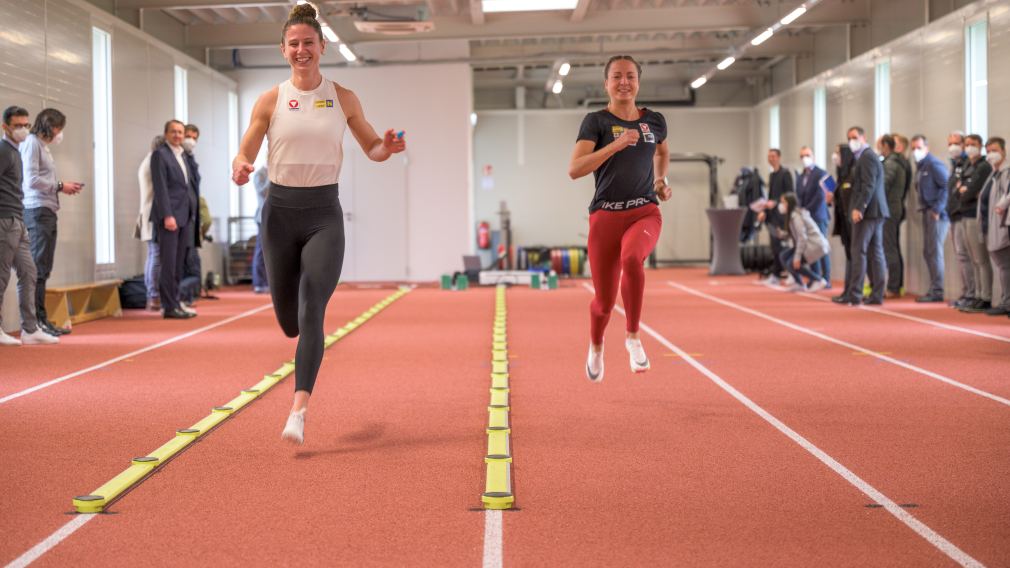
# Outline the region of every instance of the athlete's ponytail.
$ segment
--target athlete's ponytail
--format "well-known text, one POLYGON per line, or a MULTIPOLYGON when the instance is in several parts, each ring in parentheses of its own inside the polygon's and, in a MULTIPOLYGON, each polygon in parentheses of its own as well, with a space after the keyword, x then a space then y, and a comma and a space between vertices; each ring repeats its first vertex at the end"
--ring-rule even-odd
POLYGON ((282 43, 283 45, 286 33, 291 26, 302 24, 312 26, 317 33, 321 42, 324 41, 322 30, 317 18, 317 12, 315 7, 309 3, 295 5, 291 11, 282 31, 282 43))

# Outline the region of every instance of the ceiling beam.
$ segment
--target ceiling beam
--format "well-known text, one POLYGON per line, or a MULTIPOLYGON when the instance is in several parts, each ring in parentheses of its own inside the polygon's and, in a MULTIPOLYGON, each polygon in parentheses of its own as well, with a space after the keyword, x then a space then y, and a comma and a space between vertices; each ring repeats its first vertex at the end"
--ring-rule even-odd
POLYGON ((570 21, 575 23, 580 22, 584 19, 588 10, 591 0, 578 0, 578 4, 576 6, 573 10, 570 21))
POLYGON ((280 0, 155 0, 116 0, 116 6, 118 10, 131 9, 187 9, 210 8, 228 8, 274 6, 289 6, 293 3, 280 0))

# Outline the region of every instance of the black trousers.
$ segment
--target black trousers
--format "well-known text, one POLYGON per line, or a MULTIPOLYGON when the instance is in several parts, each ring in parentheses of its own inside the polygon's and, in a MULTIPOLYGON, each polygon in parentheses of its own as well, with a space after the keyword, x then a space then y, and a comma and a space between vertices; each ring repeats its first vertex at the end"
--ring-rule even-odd
POLYGON ((262 213, 262 228, 263 250, 275 315, 284 333, 289 337, 299 337, 295 360, 296 391, 312 392, 322 360, 324 347, 324 319, 326 306, 338 282, 342 268, 345 243, 343 216, 337 185, 314 187, 289 187, 271 184, 262 213))
POLYGON ((57 241, 57 214, 45 207, 26 209, 24 213, 24 222, 29 234, 31 254, 36 266, 37 271, 35 293, 36 315, 40 322, 48 318, 45 305, 46 283, 51 274, 54 262, 55 249, 57 241))
POLYGON ((162 221, 157 228, 157 236, 159 247, 159 256, 161 264, 161 269, 159 277, 159 291, 162 307, 166 312, 180 308, 180 301, 179 284, 181 280, 182 272, 189 250, 193 245, 193 231, 196 223, 188 220, 186 226, 181 226, 175 231, 166 230, 162 221))
POLYGON ((872 290, 870 299, 876 301, 882 301, 886 284, 887 268, 884 255, 883 236, 884 219, 865 219, 852 225, 851 246, 850 244, 851 257, 846 292, 851 300, 861 300, 863 296, 863 285, 868 273, 872 290))

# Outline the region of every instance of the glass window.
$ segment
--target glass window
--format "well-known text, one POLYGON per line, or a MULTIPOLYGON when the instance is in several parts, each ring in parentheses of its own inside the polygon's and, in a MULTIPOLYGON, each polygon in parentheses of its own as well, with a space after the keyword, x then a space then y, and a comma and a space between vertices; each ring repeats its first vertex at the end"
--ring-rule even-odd
POLYGON ((967 26, 965 35, 966 41, 965 58, 965 93, 966 125, 968 132, 980 135, 985 140, 988 136, 988 112, 987 35, 988 21, 982 20, 967 26))
POLYGON ((93 30, 93 103, 94 143, 94 217, 96 265, 108 265, 115 263, 115 225, 113 183, 113 150, 111 64, 111 35, 107 32, 96 27, 93 30))
POLYGON ((175 104, 175 119, 182 121, 184 123, 188 123, 188 76, 186 68, 175 66, 174 96, 175 104))
POLYGON ((877 63, 875 71, 875 139, 891 131, 891 95, 890 60, 877 63))
POLYGON ((780 148, 780 104, 774 104, 769 111, 769 148, 780 148))
POLYGON ((815 89, 814 94, 813 108, 814 112, 814 133, 813 148, 816 162, 819 167, 827 169, 827 118, 826 95, 826 87, 820 86, 815 89))

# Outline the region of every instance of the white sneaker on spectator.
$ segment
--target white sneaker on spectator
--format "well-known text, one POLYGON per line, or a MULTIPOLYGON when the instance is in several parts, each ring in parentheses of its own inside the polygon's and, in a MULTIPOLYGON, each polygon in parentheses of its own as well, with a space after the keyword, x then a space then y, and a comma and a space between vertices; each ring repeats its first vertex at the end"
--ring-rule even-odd
POLYGON ((45 333, 41 328, 37 328, 35 332, 31 333, 22 332, 21 337, 21 341, 22 345, 42 345, 59 344, 59 338, 45 333))
POLYGON ((0 328, 0 346, 18 346, 22 345, 20 340, 7 334, 0 328))
POLYGON ((780 280, 777 276, 773 274, 769 274, 765 279, 761 280, 761 283, 767 285, 775 285, 779 284, 780 280))
POLYGON ((824 279, 820 279, 809 286, 808 291, 812 292, 816 292, 824 289, 828 286, 828 282, 824 279))
POLYGON ((603 380, 604 372, 604 366, 603 351, 601 350, 597 352, 590 345, 586 366, 586 377, 592 382, 600 382, 603 380))
POLYGON ((807 291, 806 285, 802 283, 794 283, 786 287, 786 290, 790 292, 803 292, 807 291))
POLYGON ((180 302, 180 308, 182 311, 196 315, 197 311, 184 302, 180 302))

